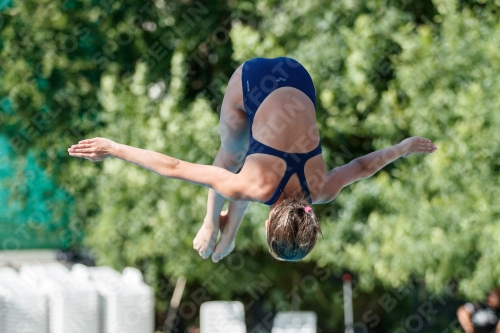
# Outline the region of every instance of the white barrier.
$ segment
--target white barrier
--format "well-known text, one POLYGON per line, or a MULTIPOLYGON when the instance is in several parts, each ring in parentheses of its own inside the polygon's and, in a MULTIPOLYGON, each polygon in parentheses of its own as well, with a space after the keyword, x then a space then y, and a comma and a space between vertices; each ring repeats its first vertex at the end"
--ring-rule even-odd
POLYGON ((246 333, 245 316, 244 305, 240 302, 234 302, 214 301, 212 302, 206 302, 201 305, 200 312, 200 327, 201 333, 246 333))
POLYGON ((9 267, 0 268, 0 333, 68 333, 152 333, 154 329, 154 294, 152 288, 144 284, 141 272, 134 268, 126 268, 122 274, 108 267, 97 267, 91 268, 78 264, 74 265, 71 271, 59 262, 49 264, 23 264, 18 272, 9 267))
POLYGON ((8 267, 0 268, 0 333, 16 333, 21 332, 32 333, 48 333, 48 323, 47 319, 48 311, 46 293, 37 285, 25 280, 14 270, 8 267))
POLYGON ((154 293, 152 288, 143 283, 142 274, 137 270, 133 268, 126 268, 122 275, 108 268, 97 267, 95 268, 89 268, 90 278, 95 284, 99 294, 101 313, 100 321, 101 323, 101 333, 123 333, 154 332, 154 293))
POLYGON ((278 312, 275 317, 273 323, 272 333, 316 333, 317 319, 317 315, 313 312, 305 311, 303 312, 278 312))

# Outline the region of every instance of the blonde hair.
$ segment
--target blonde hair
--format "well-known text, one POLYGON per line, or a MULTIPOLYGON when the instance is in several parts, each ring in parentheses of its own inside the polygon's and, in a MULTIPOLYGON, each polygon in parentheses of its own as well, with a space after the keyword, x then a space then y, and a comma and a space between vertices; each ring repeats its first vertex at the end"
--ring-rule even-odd
POLYGON ((310 205, 307 199, 304 195, 295 194, 291 197, 285 199, 273 209, 269 217, 269 223, 267 233, 267 242, 269 247, 269 251, 274 258, 281 261, 298 261, 306 256, 314 247, 319 234, 323 235, 317 219, 313 211, 306 212, 305 208, 310 205))

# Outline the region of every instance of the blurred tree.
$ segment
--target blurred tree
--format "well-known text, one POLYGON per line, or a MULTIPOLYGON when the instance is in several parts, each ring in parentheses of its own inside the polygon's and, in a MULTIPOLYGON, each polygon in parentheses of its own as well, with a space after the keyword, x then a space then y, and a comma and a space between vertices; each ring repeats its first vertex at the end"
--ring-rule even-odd
MULTIPOLYGON (((140 267, 157 291, 159 311, 165 308, 172 291, 169 279, 185 274, 190 282, 182 315, 186 321, 193 322, 200 302, 209 298, 242 299, 250 311, 253 306, 267 310, 299 308, 317 311, 324 333, 342 326, 340 283, 332 277, 346 267, 359 275, 359 288, 382 300, 387 291, 420 282, 430 291, 453 297, 456 282, 461 293, 478 299, 492 285, 500 283, 497 261, 499 257, 498 197, 498 112, 500 27, 498 23, 498 4, 469 1, 319 1, 232 1, 78 2, 69 0, 63 3, 48 1, 22 1, 3 10, 0 22, 0 131, 8 135, 12 149, 23 156, 29 149, 36 154, 38 162, 52 174, 61 188, 76 198, 73 222, 87 226, 86 245, 92 247, 100 263, 120 268, 130 265, 140 267), (68 145, 86 137, 103 136, 123 143, 163 152, 196 163, 211 164, 219 146, 217 111, 229 76, 237 65, 254 56, 268 56, 289 55, 302 62, 314 78, 318 100, 317 116, 327 165, 332 168, 373 150, 397 143, 407 135, 429 136, 440 148, 434 155, 397 161, 371 179, 364 180, 343 191, 334 202, 317 208, 326 237, 303 263, 277 263, 267 255, 263 225, 267 212, 263 205, 252 205, 239 233, 235 253, 217 266, 200 258, 190 246, 205 213, 206 189, 165 179, 115 159, 98 164, 65 156, 68 145)), ((393 311, 380 308, 378 325, 363 310, 375 306, 362 293, 356 304, 357 321, 381 333, 404 327, 407 313, 417 312, 422 299, 415 291, 393 311)), ((426 323, 428 331, 442 332, 448 323, 426 323)))

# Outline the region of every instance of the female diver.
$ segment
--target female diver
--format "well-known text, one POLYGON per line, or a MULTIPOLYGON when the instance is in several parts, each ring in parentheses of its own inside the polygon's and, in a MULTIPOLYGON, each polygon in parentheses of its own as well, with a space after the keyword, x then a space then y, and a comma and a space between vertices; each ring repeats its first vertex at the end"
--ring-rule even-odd
POLYGON ((211 255, 215 263, 233 251, 236 233, 250 202, 260 202, 271 207, 269 217, 265 224, 269 251, 278 260, 297 261, 306 256, 314 247, 321 229, 317 219, 310 205, 327 203, 334 199, 342 188, 362 178, 370 177, 386 165, 401 156, 405 157, 417 153, 433 153, 437 148, 430 140, 419 137, 410 137, 395 145, 355 159, 347 164, 328 171, 323 157, 315 113, 316 103, 315 89, 311 78, 305 68, 295 60, 285 57, 271 59, 257 58, 247 61, 234 72, 228 84, 222 103, 220 122, 221 145, 212 166, 191 163, 155 152, 120 144, 104 138, 85 139, 68 149, 70 156, 81 157, 96 162, 112 156, 135 164, 168 178, 178 179, 209 187, 206 216, 203 225, 193 241, 194 247, 204 259, 211 255), (227 211, 221 211, 226 199, 230 200, 227 211), (217 243, 219 229, 221 234, 217 243))

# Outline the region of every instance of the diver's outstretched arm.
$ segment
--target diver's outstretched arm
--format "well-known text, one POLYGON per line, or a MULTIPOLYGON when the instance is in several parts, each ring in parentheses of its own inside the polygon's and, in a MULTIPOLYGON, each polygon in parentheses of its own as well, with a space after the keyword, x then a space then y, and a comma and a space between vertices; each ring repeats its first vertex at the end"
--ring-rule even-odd
POLYGON ((166 178, 178 179, 214 189, 226 198, 235 201, 256 201, 252 192, 252 185, 248 183, 245 179, 222 168, 206 165, 196 164, 184 161, 159 153, 117 143, 111 140, 97 137, 92 139, 82 140, 77 144, 72 146, 67 150, 71 156, 85 158, 93 162, 100 161, 108 157, 115 157, 137 165, 154 172, 166 178))
POLYGON ((325 203, 329 202, 335 198, 342 188, 358 180, 369 177, 373 175, 385 166, 400 157, 407 157, 413 154, 422 153, 432 153, 438 148, 428 139, 414 136, 406 139, 400 143, 391 147, 376 151, 361 157, 357 158, 345 165, 332 169, 328 174, 322 189, 321 202, 325 203))

